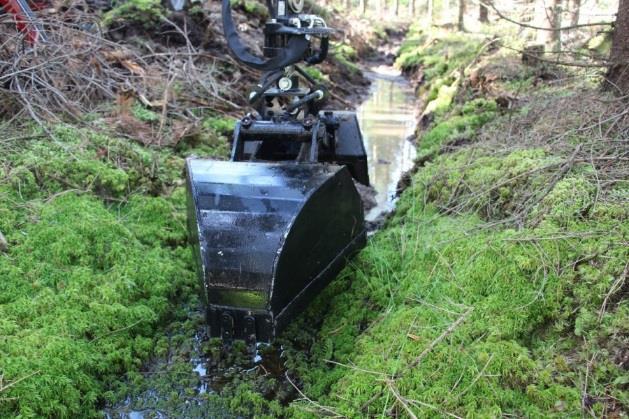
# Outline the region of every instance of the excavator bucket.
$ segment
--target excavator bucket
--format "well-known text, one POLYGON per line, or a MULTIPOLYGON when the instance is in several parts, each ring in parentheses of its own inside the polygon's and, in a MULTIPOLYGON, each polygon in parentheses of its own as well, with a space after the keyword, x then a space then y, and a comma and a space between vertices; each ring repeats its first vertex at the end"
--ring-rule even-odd
POLYGON ((366 237, 362 204, 348 167, 324 163, 270 162, 231 162, 191 158, 187 160, 188 216, 192 244, 207 310, 210 335, 228 340, 235 339, 263 342, 270 342, 287 324, 342 268, 350 256, 365 245, 366 237))

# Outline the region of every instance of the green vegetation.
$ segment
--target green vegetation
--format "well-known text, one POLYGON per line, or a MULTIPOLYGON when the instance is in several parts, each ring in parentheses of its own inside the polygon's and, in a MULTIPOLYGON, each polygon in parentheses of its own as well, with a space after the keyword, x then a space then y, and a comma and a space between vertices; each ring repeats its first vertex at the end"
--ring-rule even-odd
MULTIPOLYGON (((628 410, 627 344, 629 311, 626 298, 629 184, 613 171, 609 177, 593 162, 618 140, 618 127, 612 118, 593 128, 612 137, 609 144, 580 125, 591 107, 617 104, 586 83, 566 88, 561 83, 545 84, 537 69, 523 69, 515 57, 498 52, 480 56, 486 40, 479 36, 426 32, 415 26, 403 46, 397 65, 422 77, 419 93, 426 106, 418 139, 418 165, 393 215, 346 270, 328 287, 277 343, 283 347, 280 372, 261 366, 249 368, 250 355, 240 343, 224 353, 218 342, 201 340, 203 320, 196 295, 197 284, 186 241, 183 157, 192 154, 226 158, 232 118, 196 114, 200 122, 167 147, 154 148, 106 134, 61 124, 50 127, 54 140, 39 130, 0 143, 0 231, 7 238, 8 251, 0 251, 0 417, 102 417, 101 410, 132 396, 140 409, 158 409, 179 417, 316 417, 337 414, 349 417, 400 416, 540 417, 615 416, 628 410), (189 362, 195 355, 208 357, 217 393, 199 392, 199 378, 189 362), (484 90, 469 79, 473 67, 479 77, 490 73, 494 88, 484 90), (524 99, 512 108, 500 102, 519 95, 524 99), (596 98, 586 106, 578 102, 589 94, 596 98), (547 109, 562 109, 561 119, 550 113, 547 109)), ((130 18, 147 23, 160 18, 160 2, 135 0, 109 11, 106 22, 130 18)), ((137 104, 130 107, 130 116, 147 128, 160 128, 161 114, 137 104)), ((344 44, 335 46, 335 58, 356 74, 357 51, 344 44)), ((247 12, 258 13, 249 1, 238 2, 247 12)), ((329 77, 310 68, 309 72, 317 81, 329 77)), ((619 163, 604 160, 608 171, 619 163)), ((176 131, 170 122, 163 129, 176 131)))
POLYGON ((205 119, 203 123, 203 127, 211 132, 215 132, 224 135, 228 135, 232 133, 234 129, 236 120, 234 118, 224 117, 211 117, 205 119))
POLYGON ((160 115, 157 113, 143 106, 138 103, 135 103, 132 108, 132 113, 134 117, 143 122, 156 122, 160 120, 160 115))
MULTIPOLYGON (((444 146, 451 143, 470 141, 477 130, 496 116, 497 107, 494 101, 489 102, 483 99, 477 99, 469 102, 462 106, 458 106, 447 115, 447 117, 439 118, 432 128, 423 135, 418 150, 420 159, 424 159, 428 156, 433 156, 444 146)), ((450 94, 448 101, 434 108, 435 112, 444 111, 450 107, 452 99, 450 94)), ((439 97, 433 101, 429 102, 428 106, 434 103, 439 103, 441 99, 439 97)))
POLYGON ((316 82, 323 83, 329 82, 329 76, 322 73, 318 68, 314 67, 305 67, 304 69, 306 73, 316 81, 316 82))
MULTIPOLYGON (((490 417, 509 415, 532 417, 578 417, 585 409, 597 416, 623 411, 629 404, 625 360, 629 307, 618 290, 627 271, 629 211, 620 197, 629 194, 626 182, 613 186, 608 199, 602 199, 594 167, 586 161, 570 166, 570 156, 551 148, 528 145, 523 136, 514 147, 482 134, 481 130, 496 134, 514 115, 502 115, 494 100, 483 99, 451 101, 440 107, 430 128, 419 137, 420 158, 425 162, 413 177, 387 227, 376 235, 350 268, 330 286, 286 337, 294 344, 307 337, 308 325, 324 318, 308 357, 295 350, 289 364, 304 383, 303 392, 315 402, 296 402, 289 407, 290 417, 315 417, 325 412, 354 417, 407 414, 407 409, 424 418, 448 415, 490 417)), ((456 71, 456 65, 444 69, 443 50, 435 47, 401 55, 404 65, 421 65, 427 80, 424 92, 435 91, 429 80, 442 84, 441 79, 427 75, 456 71)), ((433 42, 447 49, 460 51, 461 38, 455 36, 433 42)), ((539 94, 542 98, 567 96, 559 86, 539 94)), ((584 135, 570 139, 572 148, 592 139, 584 135)), ((467 66, 470 62, 456 55, 457 66, 467 66)), ((526 108, 514 117, 526 122, 526 108)), ((501 83, 501 90, 513 84, 514 79, 501 83)))
POLYGON ((266 6, 261 2, 254 0, 231 0, 232 7, 241 7, 243 11, 250 15, 258 17, 262 19, 268 17, 268 10, 266 6))
POLYGON ((0 255, 0 415, 9 418, 18 412, 23 417, 57 417, 98 416, 104 402, 117 400, 128 392, 120 378, 137 379, 137 373, 150 358, 159 354, 163 339, 161 328, 168 319, 188 317, 189 311, 182 303, 195 307, 196 280, 186 238, 185 217, 185 192, 181 184, 184 158, 169 149, 153 150, 128 141, 58 124, 53 130, 56 140, 42 139, 36 133, 17 148, 8 143, 1 154, 2 180, 0 184, 0 228, 9 242, 8 253, 0 255))
POLYGON ((483 37, 470 34, 450 33, 433 29, 427 34, 418 24, 410 28, 410 35, 402 45, 396 65, 404 71, 410 71, 422 67, 425 80, 428 84, 438 77, 448 76, 454 71, 458 71, 462 65, 468 65, 479 52, 482 45, 483 37))
POLYGON ((122 2, 118 4, 104 15, 102 22, 103 26, 108 27, 116 23, 124 22, 131 24, 139 25, 145 29, 150 29, 161 22, 163 17, 166 13, 160 0, 132 0, 122 2))
POLYGON ((332 53, 335 60, 347 69, 350 73, 355 75, 360 74, 361 70, 356 63, 357 59, 357 53, 355 49, 351 46, 343 43, 332 43, 331 47, 333 52, 332 53))

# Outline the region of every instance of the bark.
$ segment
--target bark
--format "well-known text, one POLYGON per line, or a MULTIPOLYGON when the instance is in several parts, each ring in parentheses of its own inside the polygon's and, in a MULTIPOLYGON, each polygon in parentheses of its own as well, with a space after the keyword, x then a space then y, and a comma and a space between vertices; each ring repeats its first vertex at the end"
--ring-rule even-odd
POLYGON ((610 58, 611 65, 607 74, 607 83, 610 88, 624 95, 629 95, 629 0, 619 0, 619 7, 612 37, 612 46, 610 58))
POLYGON ((433 11, 434 1, 432 0, 427 0, 427 18, 429 23, 432 24, 433 22, 433 11))
POLYGON ((580 16, 581 0, 572 0, 571 22, 571 26, 574 26, 579 24, 580 16))
MULTIPOLYGON (((481 3, 480 2, 479 17, 479 21, 482 23, 487 23, 489 22, 488 15, 489 11, 487 6, 485 4, 481 3)), ((484 3, 489 3, 489 0, 485 0, 484 3)))
MULTIPOLYGON (((560 28, 562 24, 561 20, 562 0, 537 0, 535 7, 535 26, 553 29, 560 28)), ((561 48, 561 31, 557 30, 537 30, 537 43, 546 45, 550 51, 559 51, 561 48)))
POLYGON ((560 29, 562 26, 562 0, 553 0, 553 5, 551 10, 549 11, 550 27, 554 29, 551 33, 551 46, 553 51, 556 52, 561 50, 561 36, 562 34, 560 29))
POLYGON ((465 0, 459 0, 458 17, 458 29, 459 31, 463 31, 465 30, 464 17, 466 10, 466 5, 465 0))
POLYGON ((400 1, 398 0, 394 0, 394 15, 397 16, 399 15, 399 9, 400 1))
MULTIPOLYGON (((535 0, 534 19, 534 26, 541 27, 548 27, 548 21, 546 12, 545 1, 543 0, 535 0)), ((549 43, 550 33, 551 32, 539 30, 536 33, 536 43, 541 44, 547 45, 549 43)))

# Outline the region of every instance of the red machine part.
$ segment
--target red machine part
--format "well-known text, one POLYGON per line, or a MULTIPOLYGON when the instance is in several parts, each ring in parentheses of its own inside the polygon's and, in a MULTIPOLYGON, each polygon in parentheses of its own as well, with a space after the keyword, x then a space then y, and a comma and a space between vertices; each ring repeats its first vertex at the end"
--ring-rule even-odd
MULTIPOLYGON (((19 31, 25 34, 27 41, 32 45, 39 41, 43 40, 44 36, 41 26, 37 23, 37 19, 34 15, 31 8, 25 0, 0 0, 0 7, 4 9, 9 14, 13 15, 16 22, 16 26, 19 31)), ((38 1, 37 6, 43 5, 38 1)), ((36 7, 39 9, 42 7, 36 7)))

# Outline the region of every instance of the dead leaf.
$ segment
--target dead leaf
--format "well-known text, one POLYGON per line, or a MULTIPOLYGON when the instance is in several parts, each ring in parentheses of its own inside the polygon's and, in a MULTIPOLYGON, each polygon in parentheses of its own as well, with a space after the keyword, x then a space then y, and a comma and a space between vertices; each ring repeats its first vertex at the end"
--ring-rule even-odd
POLYGON ((123 67, 133 74, 143 77, 146 75, 146 71, 138 64, 130 58, 130 54, 126 51, 122 50, 113 50, 109 51, 104 51, 103 54, 106 59, 111 62, 117 62, 123 67))

